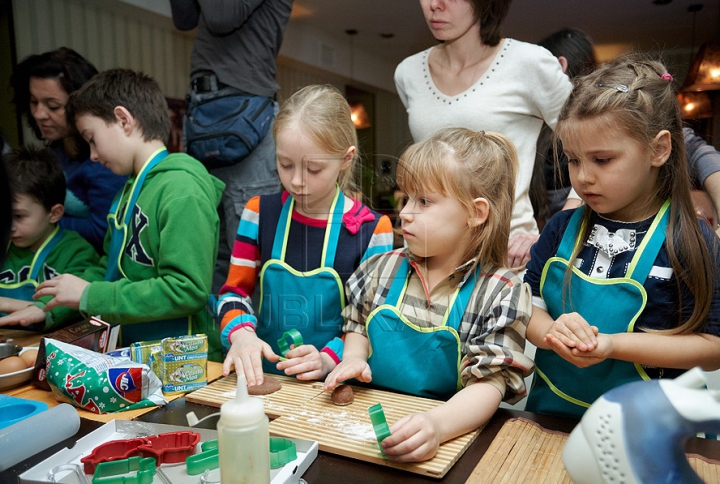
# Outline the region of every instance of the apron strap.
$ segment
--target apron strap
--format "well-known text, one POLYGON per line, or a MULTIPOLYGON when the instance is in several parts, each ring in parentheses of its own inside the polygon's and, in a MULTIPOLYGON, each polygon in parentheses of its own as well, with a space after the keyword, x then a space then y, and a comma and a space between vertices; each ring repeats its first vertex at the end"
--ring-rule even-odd
POLYGON ((629 266, 626 277, 631 278, 642 284, 645 282, 661 249, 666 237, 666 231, 669 221, 669 216, 670 198, 664 202, 664 203, 655 217, 652 224, 635 254, 629 266))
POLYGON ((278 221, 278 225, 276 229, 271 255, 271 259, 275 259, 284 261, 290 225, 291 217, 294 205, 294 201, 293 196, 289 195, 282 208, 278 221))
POLYGON ((444 326, 448 326, 457 331, 460 326, 468 304, 476 283, 481 273, 481 265, 479 261, 472 273, 464 280, 462 287, 455 291, 450 310, 446 312, 443 323, 444 326))
POLYGON ((340 232, 342 227, 345 202, 344 196, 338 185, 336 189, 336 195, 330 210, 331 217, 328 221, 326 229, 322 260, 322 267, 333 267, 337 250, 340 232))
MULTIPOLYGON (((342 221, 344 209, 344 196, 338 185, 336 188, 336 193, 330 209, 330 216, 327 221, 321 263, 321 267, 333 267, 335 259, 339 237, 342 226, 342 221)), ((275 233, 271 255, 271 259, 276 259, 284 262, 286 253, 289 233, 295 201, 291 194, 289 195, 282 207, 275 233)))
POLYGON ((31 270, 28 278, 31 280, 37 281, 37 277, 48 255, 63 237, 64 233, 63 229, 58 225, 57 225, 51 236, 47 238, 36 253, 31 264, 31 270))
MULTIPOLYGON (((443 321, 441 326, 447 326, 457 331, 460 326, 463 317, 474 288, 475 283, 481 272, 480 264, 478 264, 471 275, 465 281, 461 287, 455 290, 444 316, 443 321)), ((384 304, 398 307, 399 303, 402 299, 409 283, 410 265, 406 257, 404 258, 396 272, 387 294, 384 304)))
POLYGON ((119 197, 116 198, 111 208, 111 212, 114 216, 111 227, 112 233, 107 267, 105 277, 105 281, 113 281, 118 279, 122 276, 122 271, 120 261, 127 237, 128 229, 134 208, 147 175, 155 166, 168 156, 168 150, 164 146, 153 153, 138 174, 132 185, 130 196, 125 206, 125 211, 123 215, 123 221, 118 227, 118 213, 126 185, 119 197), (115 239, 121 235, 122 240, 115 239))
POLYGON ((576 235, 579 235, 584 209, 582 208, 577 208, 571 217, 566 228, 562 239, 555 256, 562 258, 570 262, 571 256, 576 244, 576 235))
POLYGON ((410 270, 410 266, 407 258, 404 258, 397 270, 394 277, 385 300, 385 304, 397 307, 406 289, 409 279, 408 274, 410 270))

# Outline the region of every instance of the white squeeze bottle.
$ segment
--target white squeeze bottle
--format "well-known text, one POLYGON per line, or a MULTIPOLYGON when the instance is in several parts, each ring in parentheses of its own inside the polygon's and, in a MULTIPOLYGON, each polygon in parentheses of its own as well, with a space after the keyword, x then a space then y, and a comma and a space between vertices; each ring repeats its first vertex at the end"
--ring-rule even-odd
POLYGON ((235 399, 222 403, 220 411, 220 418, 217 425, 218 437, 218 445, 221 480, 223 484, 269 484, 270 480, 269 433, 268 418, 265 414, 263 403, 260 399, 248 396, 246 380, 245 375, 238 375, 236 395, 235 399))

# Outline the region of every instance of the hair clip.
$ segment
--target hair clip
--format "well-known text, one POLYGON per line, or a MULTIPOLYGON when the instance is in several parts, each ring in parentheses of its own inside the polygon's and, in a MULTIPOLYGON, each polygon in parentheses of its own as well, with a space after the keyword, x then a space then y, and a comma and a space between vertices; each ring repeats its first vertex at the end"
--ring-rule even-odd
POLYGON ((674 79, 673 79, 672 75, 668 73, 665 73, 661 75, 661 79, 666 80, 670 82, 673 82, 674 79))
POLYGON ((610 84, 599 83, 598 82, 597 87, 604 88, 611 88, 623 93, 628 93, 629 89, 627 85, 614 83, 610 84))

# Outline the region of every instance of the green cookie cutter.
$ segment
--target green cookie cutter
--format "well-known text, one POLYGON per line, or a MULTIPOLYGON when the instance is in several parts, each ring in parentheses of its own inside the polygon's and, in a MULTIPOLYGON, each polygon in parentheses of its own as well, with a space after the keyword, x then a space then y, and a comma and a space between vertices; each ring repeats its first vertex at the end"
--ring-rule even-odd
POLYGON ((277 340, 278 346, 282 356, 278 359, 281 361, 286 361, 285 354, 290 350, 290 346, 294 345, 295 349, 299 346, 303 345, 303 338, 301 334, 297 329, 291 329, 286 331, 281 338, 277 340), (288 339, 291 340, 291 344, 288 344, 288 339))
MULTIPOLYGON (((218 469, 219 465, 218 442, 216 439, 205 442, 201 445, 202 452, 188 457, 186 460, 186 467, 188 475, 198 475, 208 470, 218 469)), ((293 461, 297 458, 297 452, 295 443, 288 439, 274 437, 270 437, 269 441, 270 461, 270 468, 276 468, 281 467, 293 461)))
POLYGON ((188 475, 198 475, 207 470, 212 470, 219 467, 218 442, 216 438, 215 440, 206 441, 201 446, 201 452, 186 458, 186 467, 188 475))
POLYGON ((295 443, 288 439, 276 437, 270 437, 270 467, 274 469, 275 468, 283 467, 284 465, 297 459, 297 451, 295 443))
POLYGON ((381 442, 386 438, 391 435, 384 412, 382 405, 379 403, 367 408, 375 435, 382 455, 386 455, 382 451, 382 447, 381 442))
POLYGON ((156 460, 153 458, 143 458, 139 456, 135 456, 125 459, 99 463, 96 467, 92 482, 94 484, 152 484, 156 470, 156 460), (121 476, 131 472, 137 472, 132 476, 121 476))

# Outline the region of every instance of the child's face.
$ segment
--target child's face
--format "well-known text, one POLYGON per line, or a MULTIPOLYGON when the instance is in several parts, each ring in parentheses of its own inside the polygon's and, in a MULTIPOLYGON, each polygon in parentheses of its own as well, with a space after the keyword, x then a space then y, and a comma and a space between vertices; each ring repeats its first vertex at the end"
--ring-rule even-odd
POLYGON ((89 114, 82 114, 76 117, 76 127, 81 136, 88 142, 90 149, 90 156, 92 161, 99 162, 117 175, 133 175, 133 157, 128 155, 128 149, 124 146, 124 142, 128 137, 119 122, 106 123, 102 118, 89 114))
POLYGON ((643 220, 657 211, 658 203, 655 199, 658 171, 665 160, 658 157, 653 150, 631 137, 622 129, 610 127, 598 130, 598 126, 612 126, 612 119, 597 118, 573 119, 575 130, 563 137, 563 148, 569 160, 569 172, 572 184, 579 195, 594 211, 610 219, 627 222, 643 220))
POLYGON ((293 127, 289 127, 279 131, 276 138, 277 154, 277 167, 282 186, 295 198, 295 209, 307 216, 315 218, 325 218, 335 196, 336 184, 340 172, 350 165, 352 155, 346 158, 328 153, 322 149, 310 138, 304 135, 301 130, 293 127))
POLYGON ((56 79, 47 79, 35 77, 30 77, 29 83, 30 101, 30 112, 37 123, 43 138, 50 141, 55 141, 63 139, 68 136, 69 132, 65 117, 65 106, 69 97, 67 93, 61 85, 56 79))
POLYGON ((466 251, 469 241, 467 237, 469 229, 469 215, 466 207, 455 198, 450 198, 437 193, 408 193, 408 200, 400 213, 401 225, 404 239, 412 253, 420 257, 435 258, 439 261, 449 261, 457 266, 466 261, 459 260, 466 251))
POLYGON ((16 246, 20 248, 28 248, 34 252, 40 247, 45 240, 52 232, 55 226, 52 213, 33 197, 26 195, 17 195, 13 202, 13 220, 10 238, 11 242, 16 246))

